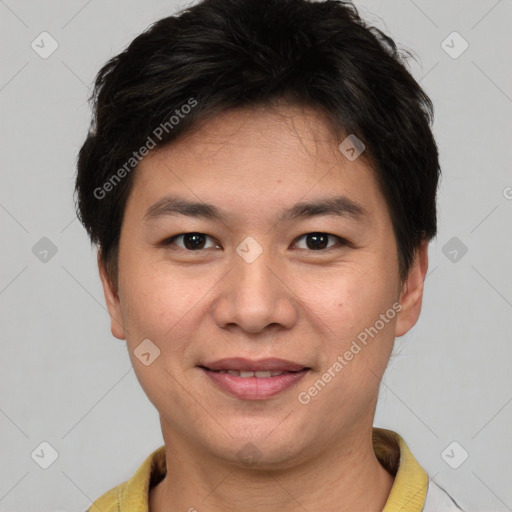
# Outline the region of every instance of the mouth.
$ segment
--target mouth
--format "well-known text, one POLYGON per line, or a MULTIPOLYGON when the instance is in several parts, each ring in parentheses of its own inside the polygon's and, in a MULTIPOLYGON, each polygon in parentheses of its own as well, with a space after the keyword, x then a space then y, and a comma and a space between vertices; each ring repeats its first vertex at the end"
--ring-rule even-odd
POLYGON ((306 369, 311 369, 306 365, 293 361, 277 358, 268 358, 257 360, 252 360, 240 357, 234 357, 232 358, 225 358, 210 362, 206 362, 200 366, 213 371, 223 371, 252 372, 260 372, 264 371, 277 372, 297 372, 306 369))
POLYGON ((241 358, 224 359, 198 366, 209 378, 216 388, 231 396, 246 400, 261 400, 270 398, 288 389, 299 381, 312 369, 299 363, 275 358, 253 361, 241 358))
MULTIPOLYGON (((252 377, 261 378, 267 378, 279 376, 285 374, 294 373, 298 373, 303 370, 295 371, 255 371, 229 370, 213 370, 209 368, 202 366, 203 369, 217 373, 222 374, 227 374, 243 378, 248 378, 252 377)), ((310 368, 304 368, 305 371, 310 368)))

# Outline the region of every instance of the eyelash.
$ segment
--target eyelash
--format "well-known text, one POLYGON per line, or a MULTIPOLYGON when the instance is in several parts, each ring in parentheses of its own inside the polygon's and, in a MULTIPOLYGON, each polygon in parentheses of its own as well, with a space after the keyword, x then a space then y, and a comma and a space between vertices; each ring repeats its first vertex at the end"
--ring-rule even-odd
MULTIPOLYGON (((347 246, 351 246, 350 242, 336 235, 324 232, 311 232, 301 235, 294 240, 297 241, 309 235, 326 235, 337 240, 337 245, 340 247, 347 246)), ((198 232, 188 232, 175 235, 164 240, 160 245, 166 247, 172 245, 176 239, 188 235, 196 234, 199 235, 203 235, 209 238, 214 239, 209 235, 198 232)), ((322 249, 300 249, 310 252, 325 252, 331 249, 335 249, 337 247, 335 245, 322 249)), ((206 249, 202 249, 190 250, 185 248, 179 247, 175 250, 180 250, 186 252, 201 252, 206 249)))

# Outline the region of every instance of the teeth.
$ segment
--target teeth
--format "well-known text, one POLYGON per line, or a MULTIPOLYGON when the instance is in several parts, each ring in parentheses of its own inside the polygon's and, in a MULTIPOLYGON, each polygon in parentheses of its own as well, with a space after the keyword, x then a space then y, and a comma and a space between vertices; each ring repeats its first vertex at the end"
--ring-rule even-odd
POLYGON ((289 372, 281 371, 249 371, 227 370, 219 370, 218 373, 226 373, 230 375, 245 378, 251 377, 262 378, 268 378, 280 375, 289 372))

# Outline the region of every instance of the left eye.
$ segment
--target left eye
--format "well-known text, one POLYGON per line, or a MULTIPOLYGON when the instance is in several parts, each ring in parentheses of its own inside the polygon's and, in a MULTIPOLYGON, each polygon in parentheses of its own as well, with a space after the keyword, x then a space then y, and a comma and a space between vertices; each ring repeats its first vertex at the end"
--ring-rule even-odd
POLYGON ((299 237, 297 240, 306 239, 306 249, 317 251, 332 247, 332 245, 327 247, 328 241, 329 238, 334 239, 341 245, 348 243, 340 237, 326 233, 320 232, 311 232, 313 233, 308 233, 299 237))

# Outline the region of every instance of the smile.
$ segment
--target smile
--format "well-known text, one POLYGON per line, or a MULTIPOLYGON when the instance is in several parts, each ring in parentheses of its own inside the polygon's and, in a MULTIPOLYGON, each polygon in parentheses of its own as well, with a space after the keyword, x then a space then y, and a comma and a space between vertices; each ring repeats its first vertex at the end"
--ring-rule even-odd
POLYGON ((290 388, 301 380, 311 370, 305 369, 298 371, 249 371, 227 370, 211 370, 202 366, 201 370, 209 379, 209 380, 215 387, 229 396, 244 400, 262 400, 270 398, 290 388))

